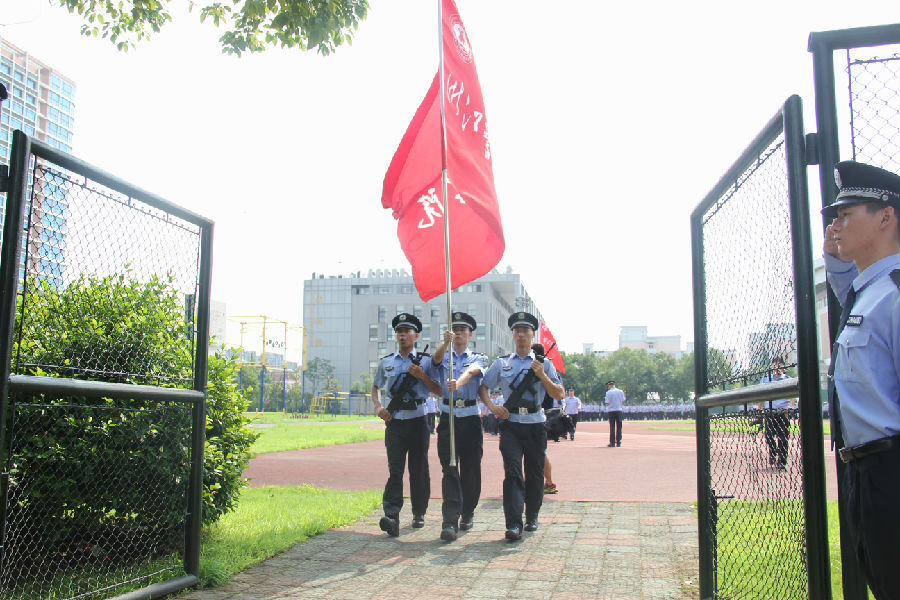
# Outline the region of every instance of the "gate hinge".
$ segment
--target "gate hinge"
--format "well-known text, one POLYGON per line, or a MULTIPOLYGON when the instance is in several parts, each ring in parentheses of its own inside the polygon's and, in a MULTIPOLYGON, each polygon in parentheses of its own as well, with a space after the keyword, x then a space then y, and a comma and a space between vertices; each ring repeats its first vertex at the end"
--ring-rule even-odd
POLYGON ((819 146, 817 133, 807 133, 805 137, 805 161, 806 165, 819 165, 819 146))

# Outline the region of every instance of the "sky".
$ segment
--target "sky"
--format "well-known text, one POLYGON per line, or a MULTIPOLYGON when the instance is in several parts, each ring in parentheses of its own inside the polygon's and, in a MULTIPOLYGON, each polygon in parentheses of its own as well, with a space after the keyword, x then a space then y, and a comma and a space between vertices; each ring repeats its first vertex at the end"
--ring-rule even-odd
MULTIPOLYGON (((807 133, 815 130, 812 59, 807 47, 809 32, 900 22, 898 1, 768 0, 739 4, 702 0, 607 3, 589 0, 549 3, 532 0, 456 0, 473 48, 491 134, 494 174, 507 248, 498 268, 517 271, 564 352, 580 352, 585 342, 597 349, 616 349, 620 326, 645 325, 651 336, 681 335, 683 344, 693 340, 690 213, 792 93, 803 98, 807 133)), ((217 30, 174 2, 175 21, 125 54, 107 41, 80 36, 80 20, 46 0, 21 0, 0 10, 0 35, 76 81, 75 156, 215 221, 212 298, 226 303, 228 314, 265 315, 301 323, 303 281, 316 273, 335 275, 373 269, 410 269, 396 236, 395 222, 380 200, 385 169, 437 69, 437 1, 422 0, 374 0, 353 41, 329 57, 283 48, 238 58, 221 54, 217 30)), ((812 207, 819 206, 816 167, 809 170, 812 207)), ((814 225, 813 248, 821 246, 821 234, 814 225)))

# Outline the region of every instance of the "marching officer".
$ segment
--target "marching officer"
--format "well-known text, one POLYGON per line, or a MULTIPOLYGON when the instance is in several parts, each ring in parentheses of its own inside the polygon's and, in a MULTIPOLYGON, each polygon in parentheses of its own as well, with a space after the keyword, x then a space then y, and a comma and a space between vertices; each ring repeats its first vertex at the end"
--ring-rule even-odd
POLYGON ((442 468, 442 503, 443 523, 440 538, 445 541, 453 541, 457 539, 459 529, 468 530, 473 526, 474 511, 479 501, 481 488, 481 463, 483 455, 483 437, 481 416, 479 412, 478 391, 487 363, 486 355, 469 350, 468 344, 477 326, 475 319, 465 312, 452 312, 452 335, 445 337, 445 342, 438 347, 432 358, 433 372, 437 372, 443 395, 440 404, 440 419, 438 425, 438 455, 442 468), (450 410, 454 411, 454 428, 457 465, 450 466, 450 410), (448 339, 452 339, 453 373, 449 373, 449 356, 444 354, 448 339), (453 407, 448 403, 451 390, 453 394, 453 407))
POLYGON ((422 327, 420 320, 412 314, 402 313, 393 318, 392 327, 396 334, 398 351, 381 358, 375 372, 371 394, 377 416, 386 422, 385 443, 388 462, 389 476, 383 494, 383 516, 380 520, 380 528, 393 538, 399 535, 399 514, 403 504, 403 476, 405 464, 409 462, 410 494, 413 516, 412 527, 422 528, 430 494, 430 480, 427 457, 430 439, 426 418, 426 398, 429 391, 437 395, 441 393, 441 386, 424 372, 432 368, 431 357, 416 352, 415 344, 422 327), (382 392, 388 401, 385 407, 381 401, 382 392))
POLYGON ((537 531, 538 517, 543 498, 545 453, 547 445, 547 436, 544 426, 545 416, 541 405, 546 392, 559 401, 565 392, 551 361, 537 361, 532 348, 532 341, 539 324, 537 318, 527 312, 516 312, 509 317, 508 324, 513 333, 515 352, 498 358, 491 364, 483 378, 479 394, 495 415, 500 419, 500 448, 504 465, 503 499, 506 527, 506 539, 512 541, 521 539, 523 527, 523 506, 525 511, 524 531, 537 531), (500 385, 506 404, 498 407, 488 398, 488 390, 500 385))
POLYGON ((847 464, 843 487, 858 560, 874 596, 879 600, 900 598, 900 503, 900 220, 900 176, 876 167, 851 161, 836 164, 836 180, 839 191, 835 201, 822 211, 825 216, 832 219, 825 232, 824 257, 828 281, 843 307, 840 325, 832 354, 829 383, 832 419, 839 423, 845 445, 839 456, 847 464))

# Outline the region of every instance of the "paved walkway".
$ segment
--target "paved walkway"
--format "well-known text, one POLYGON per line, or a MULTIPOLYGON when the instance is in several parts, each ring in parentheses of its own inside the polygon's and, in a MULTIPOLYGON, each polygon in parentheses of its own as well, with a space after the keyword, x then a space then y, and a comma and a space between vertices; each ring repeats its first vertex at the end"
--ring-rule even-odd
POLYGON ((504 540, 502 504, 497 500, 484 500, 476 511, 475 527, 452 543, 441 542, 439 508, 435 507, 423 529, 411 529, 408 507, 401 514, 401 536, 391 539, 378 529, 379 510, 348 526, 328 531, 232 578, 224 587, 187 593, 182 598, 192 600, 237 600, 311 598, 342 600, 468 599, 575 600, 587 599, 632 600, 678 600, 697 597, 697 521, 690 503, 642 503, 564 501, 545 503, 540 515, 540 529, 513 544, 504 540))

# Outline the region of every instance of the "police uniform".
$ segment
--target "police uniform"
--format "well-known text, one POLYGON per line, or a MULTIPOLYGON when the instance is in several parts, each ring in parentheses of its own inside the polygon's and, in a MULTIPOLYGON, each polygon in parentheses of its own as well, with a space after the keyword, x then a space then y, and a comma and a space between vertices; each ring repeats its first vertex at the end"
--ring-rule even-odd
MULTIPOLYGON (((829 374, 829 396, 832 418, 838 420, 845 446, 840 451, 841 459, 847 463, 842 490, 846 500, 851 528, 855 539, 855 552, 874 596, 880 600, 900 598, 900 489, 900 253, 882 256, 858 274, 855 263, 848 263, 826 253, 825 260, 828 281, 843 307, 839 332, 834 346, 829 374)), ((826 217, 834 218, 838 206, 863 202, 894 207, 894 215, 900 214, 900 176, 871 166, 848 161, 835 165, 839 192, 835 202, 822 210, 826 217)))
MULTIPOLYGON (((442 469, 442 539, 451 542, 459 528, 466 530, 472 527, 474 511, 480 499, 481 485, 481 463, 483 455, 483 441, 482 422, 479 409, 478 392, 484 373, 487 369, 487 356, 467 349, 458 354, 452 346, 447 351, 453 353, 453 376, 449 376, 449 355, 445 354, 441 363, 432 365, 433 378, 441 383, 443 396, 439 406, 440 416, 437 431, 438 455, 442 469), (453 393, 455 446, 457 466, 450 466, 450 409, 447 379, 459 380, 463 373, 475 364, 482 371, 473 376, 453 393)), ((466 313, 454 312, 452 318, 452 327, 465 326, 473 332, 476 328, 476 320, 466 313)))
MULTIPOLYGON (((791 399, 784 398, 771 401, 766 404, 768 409, 764 413, 764 437, 769 450, 769 464, 783 471, 786 467, 789 448, 789 436, 791 399)), ((765 383, 783 380, 789 377, 786 373, 782 372, 780 374, 766 375, 762 377, 760 383, 765 383)))
MULTIPOLYGON (((430 356, 419 357, 415 349, 408 354, 404 356, 398 351, 381 358, 378 363, 373 382, 391 401, 382 405, 391 412, 391 419, 386 421, 385 442, 388 462, 389 476, 383 494, 383 517, 380 524, 382 529, 394 537, 399 532, 398 517, 403 504, 403 475, 405 465, 408 461, 411 500, 414 528, 423 526, 431 490, 427 456, 430 439, 426 418, 426 400, 429 390, 421 380, 416 378, 403 397, 397 397, 397 393, 405 388, 403 379, 411 377, 407 372, 414 359, 422 358, 420 365, 426 373, 432 368, 430 356)), ((422 328, 421 322, 414 315, 403 313, 392 319, 392 329, 410 328, 419 333, 422 328)))
MULTIPOLYGON (((522 408, 510 410, 509 418, 500 422, 499 427, 500 438, 499 445, 504 464, 503 501, 507 531, 506 538, 512 540, 519 539, 523 526, 522 516, 524 506, 526 530, 532 531, 537 528, 537 520, 543 497, 544 480, 543 476, 547 436, 544 426, 545 416, 541 405, 546 391, 542 382, 536 378, 522 393, 522 408)), ((508 409, 513 398, 514 386, 522 385, 535 357, 533 350, 523 357, 515 353, 498 357, 490 366, 484 376, 482 385, 489 389, 500 387, 508 409)), ((507 322, 511 330, 518 326, 527 326, 536 331, 539 325, 537 319, 528 313, 520 312, 512 315, 507 322)), ((551 361, 546 359, 543 363, 544 372, 553 384, 561 384, 558 375, 551 361)))
POLYGON ((606 393, 605 400, 610 429, 610 440, 608 447, 621 446, 623 414, 624 404, 626 400, 624 393, 620 389, 616 388, 614 381, 607 381, 607 387, 612 386, 606 393))
POLYGON ((574 435, 579 419, 579 413, 582 407, 582 402, 578 397, 573 395, 574 396, 567 396, 563 398, 562 402, 565 406, 565 414, 569 416, 573 425, 570 435, 570 439, 574 441, 574 435))

